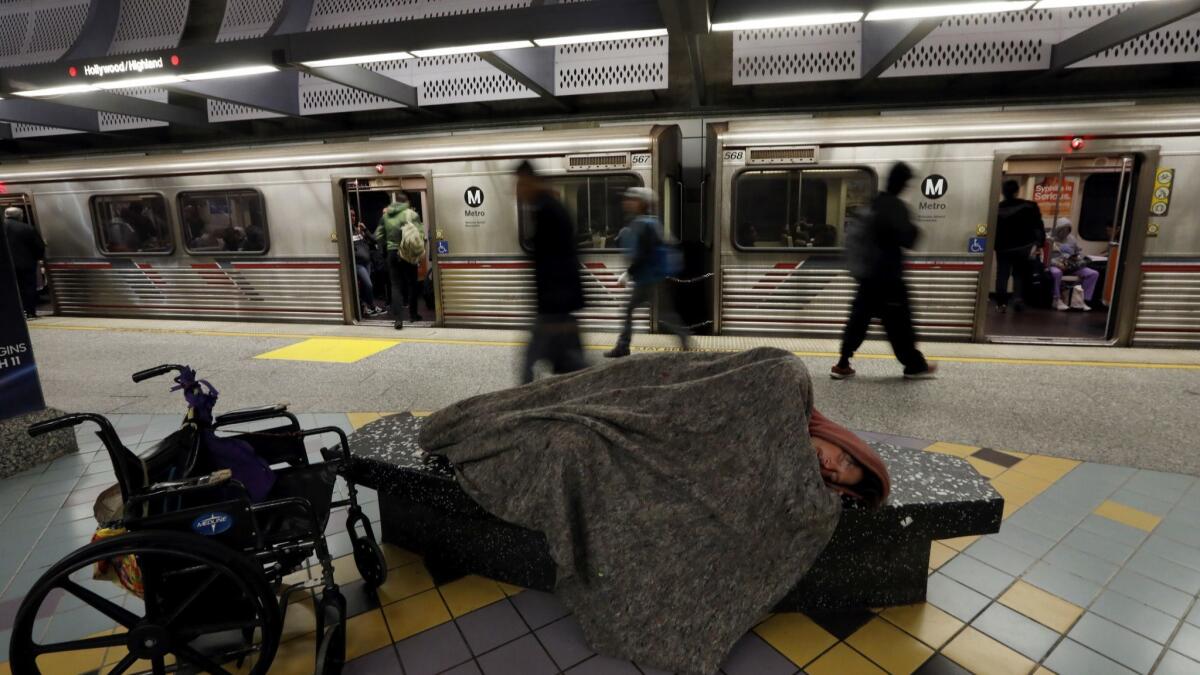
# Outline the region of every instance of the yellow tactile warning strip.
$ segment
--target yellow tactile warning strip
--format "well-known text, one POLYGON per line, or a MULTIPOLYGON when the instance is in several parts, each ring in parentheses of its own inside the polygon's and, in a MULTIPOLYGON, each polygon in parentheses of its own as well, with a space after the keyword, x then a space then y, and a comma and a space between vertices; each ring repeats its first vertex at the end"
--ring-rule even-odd
POLYGON ((1108 518, 1117 522, 1149 532, 1155 529, 1161 521, 1160 517, 1111 500, 1105 500, 1094 512, 1098 515, 1108 518))
POLYGON ((254 358, 267 359, 335 363, 353 363, 391 348, 400 343, 395 340, 331 338, 310 338, 297 343, 261 354, 254 358))

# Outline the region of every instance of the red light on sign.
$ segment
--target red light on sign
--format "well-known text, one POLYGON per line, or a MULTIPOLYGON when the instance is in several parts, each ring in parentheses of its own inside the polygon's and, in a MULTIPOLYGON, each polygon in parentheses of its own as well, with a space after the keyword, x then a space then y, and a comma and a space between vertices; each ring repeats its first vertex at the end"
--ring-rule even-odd
POLYGON ((70 66, 68 69, 69 76, 73 78, 78 76, 78 69, 74 66, 70 66))
POLYGON ((1080 137, 1073 137, 1070 142, 1070 146, 1072 150, 1080 150, 1084 147, 1085 143, 1084 139, 1080 137))
POLYGON ((169 60, 172 66, 180 66, 180 57, 177 55, 171 55, 169 60))
POLYGON ((380 174, 384 173, 385 168, 383 164, 376 164, 375 166, 375 170, 380 174))

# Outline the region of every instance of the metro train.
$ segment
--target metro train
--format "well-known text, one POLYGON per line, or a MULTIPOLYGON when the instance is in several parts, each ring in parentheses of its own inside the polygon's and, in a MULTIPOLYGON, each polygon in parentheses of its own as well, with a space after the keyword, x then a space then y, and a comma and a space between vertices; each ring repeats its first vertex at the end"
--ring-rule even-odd
MULTIPOLYGON (((526 214, 516 205, 513 166, 525 158, 545 173, 575 218, 588 306, 579 317, 585 329, 615 330, 629 291, 616 282, 625 265, 615 238, 622 225, 619 196, 633 184, 657 189, 664 225, 689 253, 687 291, 703 297, 700 320, 718 334, 837 336, 854 290, 839 247, 853 208, 867 203, 894 161, 912 164, 917 177, 905 198, 924 234, 907 265, 918 332, 925 339, 1062 342, 1119 345, 1200 345, 1200 193, 1186 189, 1200 170, 1200 115, 1193 106, 1142 104, 821 117, 756 117, 708 123, 701 192, 703 209, 685 209, 680 126, 647 124, 420 136, 154 155, 0 165, 3 205, 23 206, 49 243, 48 280, 57 315, 355 323, 362 320, 354 273, 349 210, 372 227, 381 209, 403 192, 422 214, 431 242, 423 267, 435 284, 435 324, 456 327, 514 327, 529 324, 534 308, 526 214), (1047 228, 1066 217, 1103 279, 1090 312, 999 314, 990 299, 994 263, 991 248, 1001 181, 1014 177, 1042 212, 1047 228)), ((654 307, 636 315, 640 330, 654 328, 654 307)))

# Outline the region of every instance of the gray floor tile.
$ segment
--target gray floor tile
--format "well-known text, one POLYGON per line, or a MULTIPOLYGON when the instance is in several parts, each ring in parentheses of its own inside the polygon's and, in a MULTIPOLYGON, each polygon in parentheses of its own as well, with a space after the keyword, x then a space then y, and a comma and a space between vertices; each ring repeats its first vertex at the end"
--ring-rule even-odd
POLYGON ((1155 529, 1155 533, 1162 535, 1193 547, 1200 547, 1200 527, 1195 526, 1176 521, 1164 521, 1155 529))
POLYGON ((511 604, 506 601, 500 601, 464 615, 456 620, 471 650, 477 655, 487 652, 506 642, 513 640, 529 632, 528 628, 511 604))
POLYGON ((1173 502, 1165 501, 1123 488, 1112 495, 1109 499, 1117 502, 1161 517, 1167 515, 1174 506, 1173 502))
POLYGON ((1200 522, 1200 507, 1179 503, 1164 517, 1164 522, 1178 522, 1185 525, 1193 526, 1200 522))
POLYGON ((1184 622, 1181 626, 1176 636, 1170 645, 1170 649, 1178 652, 1194 660, 1200 661, 1200 627, 1184 622))
MULTIPOLYGON (((482 675, 482 672, 475 660, 461 665, 442 674, 443 675, 482 675)), ((375 671, 372 671, 370 675, 375 675, 375 671)))
POLYGON ((641 675, 641 671, 631 662, 601 655, 597 655, 584 661, 566 672, 570 675, 641 675))
POLYGON ((1136 548, 1113 540, 1103 535, 1095 533, 1083 528, 1077 528, 1063 539, 1062 544, 1117 565, 1122 565, 1135 553, 1136 548))
POLYGON ((927 600, 936 607, 954 616, 964 622, 969 622, 989 604, 990 599, 943 575, 939 571, 929 577, 927 589, 927 600))
POLYGON ((1137 470, 1133 468, 1108 464, 1102 464, 1090 462, 1085 462, 1074 469, 1069 476, 1087 483, 1111 483, 1122 484, 1136 474, 1137 470))
POLYGON ((1109 579, 1119 571, 1120 567, 1096 556, 1080 551, 1064 544, 1060 544, 1045 556, 1044 560, 1059 568, 1070 571, 1071 573, 1102 585, 1106 584, 1109 579))
POLYGON ((964 551, 968 555, 1008 574, 1015 576, 1019 576, 1036 562, 1036 558, 1028 554, 1010 547, 990 537, 985 537, 978 540, 964 551))
POLYGON ((536 631, 537 636, 559 668, 564 670, 573 666, 595 654, 587 644, 581 628, 576 620, 571 617, 566 617, 536 631))
POLYGON ((1109 584, 1109 588, 1175 617, 1183 617, 1192 603, 1192 597, 1174 588, 1150 579, 1128 569, 1122 569, 1109 584))
POLYGON ((1036 662, 1042 659, 1059 638, 1058 633, 1000 604, 996 603, 987 608, 983 613, 972 622, 972 626, 1036 662))
POLYGON ((1034 508, 1077 523, 1089 514, 1106 499, 1105 491, 1098 492, 1094 489, 1070 488, 1056 486, 1048 489, 1039 495, 1030 503, 1034 508))
POLYGON ((1040 558, 1055 546, 1055 541, 1044 536, 1037 534, 1015 524, 1010 521, 1003 522, 1000 532, 994 535, 989 535, 984 539, 991 539, 1036 558, 1040 558))
POLYGON ((1009 522, 1020 527, 1052 540, 1056 542, 1060 540, 1075 527, 1076 522, 1064 520, 1049 514, 1042 509, 1032 508, 1028 505, 1009 518, 1009 522))
POLYGON ((472 656, 454 623, 447 623, 403 640, 395 644, 405 675, 434 675, 470 660, 472 656))
POLYGON ((1200 593, 1200 572, 1190 568, 1170 561, 1150 553, 1143 549, 1134 555, 1126 565, 1126 568, 1160 582, 1187 592, 1193 595, 1200 593))
POLYGON ((1196 602, 1187 617, 1188 622, 1194 625, 1200 626, 1200 602, 1196 602))
POLYGON ((1045 662, 1045 666, 1051 670, 1062 675, 1131 675, 1132 671, 1105 657, 1069 639, 1064 639, 1054 650, 1045 662))
POLYGON ((790 675, 796 672, 796 666, 789 660, 755 634, 749 633, 734 646, 722 668, 726 675, 790 675))
POLYGON ((1067 571, 1043 562, 1039 562, 1023 577, 1025 581, 1059 597, 1082 607, 1087 607, 1100 591, 1101 587, 1093 582, 1071 574, 1067 571))
POLYGON ((1112 590, 1106 590, 1088 610, 1133 631, 1150 638, 1161 644, 1165 644, 1169 641, 1180 621, 1178 617, 1174 617, 1112 590))
POLYGON ((48 511, 52 512, 56 511, 63 505, 67 498, 67 493, 47 496, 37 496, 31 493, 21 500, 8 520, 23 520, 27 517, 48 511))
POLYGON ((397 658, 396 652, 392 645, 387 646, 346 663, 342 671, 342 675, 374 675, 382 673, 393 673, 400 672, 400 663, 397 658))
POLYGON ((1141 550, 1187 567, 1193 570, 1200 571, 1200 550, 1164 536, 1155 534, 1150 537, 1144 545, 1141 550))
POLYGON ((1176 652, 1168 650, 1163 656, 1155 671, 1155 675, 1194 675, 1200 672, 1200 662, 1195 661, 1184 656, 1176 652))
POLYGON ((527 635, 478 658, 478 663, 486 675, 550 675, 557 672, 557 668, 533 635, 527 635))
POLYGON ((1014 577, 968 556, 957 556, 941 567, 939 571, 949 577, 991 598, 999 597, 1014 581, 1014 577))
POLYGON ((512 602, 530 627, 536 629, 568 615, 569 611, 553 594, 535 590, 528 590, 513 597, 512 602))
POLYGON ((1163 649, 1161 645, 1094 614, 1085 613, 1068 634, 1070 638, 1140 673, 1149 673, 1163 649))
POLYGON ((1124 484, 1123 488, 1141 493, 1159 499, 1175 502, 1182 498, 1198 482, 1195 477, 1183 474, 1169 473, 1145 470, 1140 470, 1124 484))

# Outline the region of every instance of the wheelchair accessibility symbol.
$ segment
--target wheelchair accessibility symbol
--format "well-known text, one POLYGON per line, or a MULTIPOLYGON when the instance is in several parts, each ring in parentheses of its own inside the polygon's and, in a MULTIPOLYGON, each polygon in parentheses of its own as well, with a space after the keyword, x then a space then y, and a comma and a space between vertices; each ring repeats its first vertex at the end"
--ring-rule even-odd
POLYGON ((191 525, 192 530, 198 534, 206 536, 212 536, 223 533, 231 528, 233 523, 233 518, 227 514, 222 512, 210 512, 199 516, 194 519, 191 525))
POLYGON ((450 251, 448 241, 444 240, 437 240, 437 255, 448 255, 450 251))
POLYGON ((969 240, 968 251, 969 253, 978 254, 984 253, 986 249, 986 237, 971 237, 969 240))

